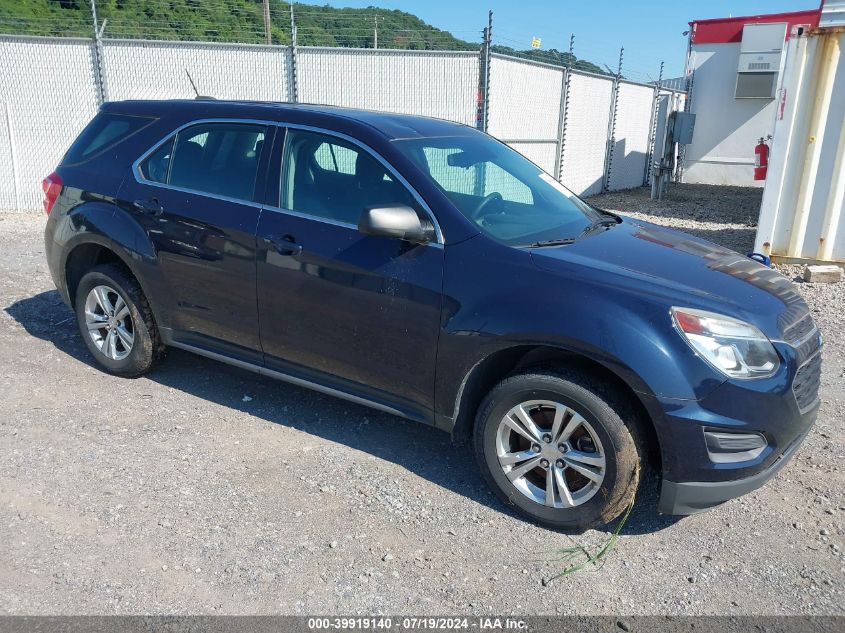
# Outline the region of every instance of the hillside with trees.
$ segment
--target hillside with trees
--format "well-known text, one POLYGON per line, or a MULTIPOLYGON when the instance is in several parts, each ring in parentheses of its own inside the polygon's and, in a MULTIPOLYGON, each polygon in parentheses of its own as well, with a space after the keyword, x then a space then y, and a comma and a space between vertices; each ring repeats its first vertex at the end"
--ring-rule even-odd
MULTIPOLYGON (((97 0, 97 17, 106 37, 211 42, 262 43, 266 41, 262 0, 97 0)), ((379 47, 409 50, 479 50, 479 42, 469 42, 428 24, 409 12, 372 7, 362 8, 344 8, 294 3, 298 45, 310 46, 373 48, 377 29, 379 47)), ((0 33, 26 35, 91 37, 93 26, 89 0, 0 0, 0 33)), ((290 5, 280 0, 271 0, 271 36, 273 44, 286 45, 291 43, 290 5)), ((510 47, 495 45, 493 51, 565 66, 569 55, 553 49, 518 51, 510 47)), ((573 58, 573 67, 599 73, 605 72, 590 62, 573 58)))

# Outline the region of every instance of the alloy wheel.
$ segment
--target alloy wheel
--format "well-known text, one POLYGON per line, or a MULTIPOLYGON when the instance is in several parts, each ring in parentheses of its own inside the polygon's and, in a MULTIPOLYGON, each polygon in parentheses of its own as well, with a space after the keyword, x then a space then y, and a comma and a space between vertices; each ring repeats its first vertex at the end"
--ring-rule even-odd
POLYGON ((543 400, 530 400, 514 406, 500 421, 496 436, 496 450, 499 463, 508 479, 524 495, 537 503, 554 508, 570 508, 586 503, 599 489, 606 474, 606 458, 602 444, 590 423, 576 411, 564 404, 543 400))
POLYGON ((127 357, 131 352, 134 340, 134 327, 128 306, 121 296, 115 289, 105 285, 97 285, 88 293, 85 304, 85 320, 88 333, 98 350, 108 358, 114 360, 121 360, 127 357))

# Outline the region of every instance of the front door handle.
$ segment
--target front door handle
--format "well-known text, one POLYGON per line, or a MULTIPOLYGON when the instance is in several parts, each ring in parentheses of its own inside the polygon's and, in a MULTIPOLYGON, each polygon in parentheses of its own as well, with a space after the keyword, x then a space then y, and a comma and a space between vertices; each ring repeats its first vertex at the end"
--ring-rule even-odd
POLYGON ((157 198, 153 198, 145 200, 137 200, 133 203, 135 208, 143 214, 156 216, 161 215, 164 211, 164 209, 157 198))
POLYGON ((293 237, 289 235, 285 235, 280 237, 268 237, 267 241, 273 245, 280 254, 290 256, 295 256, 300 254, 303 250, 301 245, 297 243, 293 237))

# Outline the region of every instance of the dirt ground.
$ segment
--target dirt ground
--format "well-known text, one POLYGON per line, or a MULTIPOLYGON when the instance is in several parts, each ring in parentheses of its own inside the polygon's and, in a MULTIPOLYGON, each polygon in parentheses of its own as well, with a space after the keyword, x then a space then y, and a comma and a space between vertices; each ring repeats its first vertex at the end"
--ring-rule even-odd
MULTIPOLYGON (((555 550, 575 544, 596 545, 608 536, 602 530, 571 537, 534 526, 512 515, 486 489, 468 449, 451 446, 448 436, 428 428, 175 350, 152 375, 131 381, 98 371, 77 333, 74 319, 53 288, 43 256, 43 214, 0 214, 0 614, 360 613, 473 614, 843 614, 845 486, 842 463, 845 456, 845 362, 843 322, 845 286, 799 285, 827 339, 819 421, 797 455, 775 480, 756 492, 704 514, 678 520, 654 515, 655 485, 648 485, 615 548, 600 567, 547 582, 561 569, 555 550)), ((601 196, 598 204, 695 233, 744 252, 751 248, 760 191, 677 185, 663 203, 651 203, 645 190, 601 196)))

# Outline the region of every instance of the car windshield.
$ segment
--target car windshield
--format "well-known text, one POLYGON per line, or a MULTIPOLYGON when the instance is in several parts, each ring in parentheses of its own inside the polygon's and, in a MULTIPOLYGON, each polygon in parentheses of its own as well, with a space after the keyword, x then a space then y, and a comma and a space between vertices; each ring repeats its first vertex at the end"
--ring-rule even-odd
POLYGON ((498 240, 511 245, 533 245, 551 240, 564 240, 576 238, 589 226, 602 217, 599 212, 573 194, 551 176, 509 147, 485 135, 475 134, 463 136, 395 140, 397 147, 434 180, 461 213, 487 234, 498 240))

